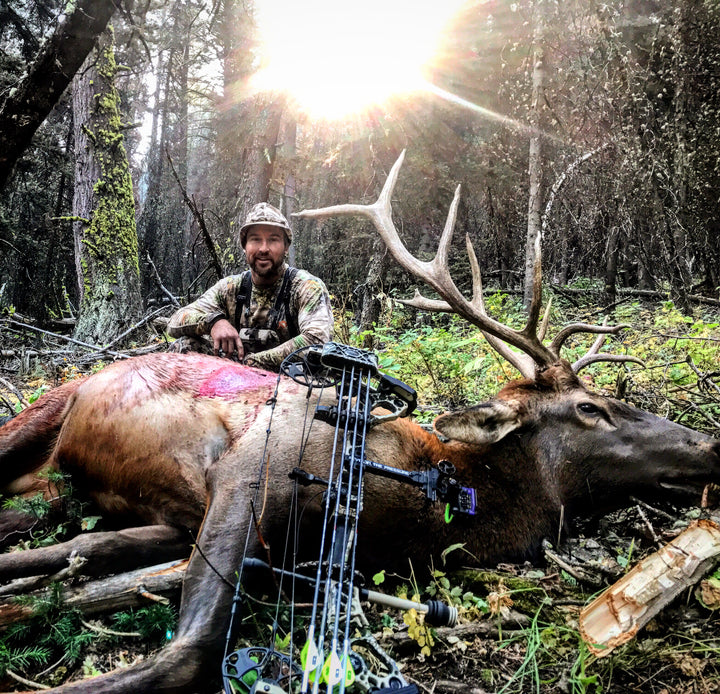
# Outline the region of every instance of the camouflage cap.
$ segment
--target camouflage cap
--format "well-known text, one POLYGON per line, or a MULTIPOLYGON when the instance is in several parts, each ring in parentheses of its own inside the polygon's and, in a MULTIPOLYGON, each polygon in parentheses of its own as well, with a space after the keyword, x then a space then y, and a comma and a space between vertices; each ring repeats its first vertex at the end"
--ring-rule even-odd
POLYGON ((266 225, 279 227, 284 229, 286 238, 288 245, 292 243, 292 229, 283 214, 276 208, 266 202, 262 202, 257 204, 251 209, 246 218, 244 223, 240 229, 240 235, 241 247, 245 247, 248 229, 252 226, 257 225, 266 225))

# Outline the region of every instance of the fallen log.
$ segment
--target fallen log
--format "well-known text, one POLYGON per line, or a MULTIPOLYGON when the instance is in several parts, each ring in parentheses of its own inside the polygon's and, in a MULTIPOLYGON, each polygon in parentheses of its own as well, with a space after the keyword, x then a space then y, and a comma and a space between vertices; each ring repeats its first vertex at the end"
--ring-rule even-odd
POLYGON ((590 651, 598 657, 606 656, 615 648, 634 638, 638 631, 685 589, 696 584, 715 563, 720 552, 720 526, 709 520, 700 520, 693 523, 668 544, 639 563, 619 581, 605 591, 581 611, 579 621, 579 630, 590 651))
MULTIPOLYGON (((122 574, 105 577, 101 579, 63 588, 62 599, 65 606, 78 609, 85 615, 91 615, 143 606, 152 601, 163 602, 176 595, 181 588, 188 559, 171 562, 122 574)), ((34 611, 32 606, 18 604, 13 597, 6 597, 0 603, 0 628, 29 619, 33 616, 34 611)), ((42 599, 49 591, 40 591, 27 594, 42 599)))

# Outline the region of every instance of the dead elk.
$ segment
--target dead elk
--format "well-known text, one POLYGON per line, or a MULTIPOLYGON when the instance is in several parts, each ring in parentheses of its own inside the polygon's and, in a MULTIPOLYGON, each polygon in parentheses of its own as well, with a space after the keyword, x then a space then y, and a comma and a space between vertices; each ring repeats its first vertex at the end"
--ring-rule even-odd
MULTIPOLYGON (((129 565, 128 557, 174 557, 196 542, 185 577, 176 636, 156 657, 130 668, 58 687, 57 692, 99 693, 214 692, 229 615, 233 580, 252 518, 248 500, 266 442, 276 375, 212 357, 164 354, 139 357, 116 364, 91 377, 59 387, 0 429, 0 481, 3 493, 52 492, 39 474, 50 467, 71 473, 74 485, 93 500, 103 515, 124 521, 127 530, 83 536, 64 544, 13 555, 0 555, 0 581, 59 570, 77 546, 102 572, 129 565)), ((461 303, 442 266, 452 224, 447 225, 438 257, 429 268, 412 264, 388 234, 388 223, 376 209, 370 215, 397 259, 427 278, 451 306, 491 336, 521 348, 525 354, 510 356, 525 378, 505 386, 492 401, 438 418, 435 427, 448 439, 446 443, 406 419, 387 422, 369 430, 366 458, 407 470, 423 469, 444 459, 454 463, 460 484, 476 489, 479 514, 445 524, 441 509, 427 502, 421 492, 380 477, 367 475, 358 560, 366 570, 391 567, 410 556, 417 567, 459 541, 483 563, 530 556, 545 535, 555 536, 561 508, 620 504, 625 495, 657 491, 663 485, 678 482, 700 485, 720 478, 720 444, 711 438, 586 389, 575 372, 599 353, 571 366, 558 355, 564 338, 580 329, 603 334, 617 329, 600 326, 569 326, 546 346, 537 334, 538 305, 532 307, 528 329, 514 332, 486 317, 477 284, 474 301, 461 303)), ((261 531, 272 547, 280 548, 293 486, 287 475, 298 464, 308 390, 288 379, 281 379, 266 450, 270 480, 261 531)), ((301 460, 302 468, 321 477, 326 473, 332 453, 333 427, 316 421, 301 460)), ((306 518, 319 508, 315 490, 305 490, 306 518)), ((395 171, 384 191, 388 212, 395 171)))

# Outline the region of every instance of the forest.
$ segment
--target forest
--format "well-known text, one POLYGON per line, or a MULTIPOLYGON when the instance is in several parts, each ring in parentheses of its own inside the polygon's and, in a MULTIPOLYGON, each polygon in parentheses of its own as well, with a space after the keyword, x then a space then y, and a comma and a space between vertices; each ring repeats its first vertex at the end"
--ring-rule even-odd
MULTIPOLYGON (((330 5, 258 0, 4 0, 0 6, 0 421, 15 415, 49 389, 124 357, 167 349, 167 317, 221 279, 246 269, 238 231, 252 205, 266 200, 284 212, 294 228, 289 262, 322 278, 332 295, 336 341, 377 350, 381 368, 418 390, 417 420, 427 425, 442 411, 479 403, 518 375, 463 318, 443 312, 427 312, 402 304, 417 288, 431 300, 437 296, 396 262, 369 220, 354 216, 295 217, 301 210, 376 201, 397 158, 406 152, 392 199, 392 218, 408 250, 421 261, 433 259, 457 188, 461 189, 448 267, 459 289, 469 296, 474 288, 465 237, 478 255, 487 312, 514 328, 523 325, 532 296, 534 263, 542 257, 542 301, 550 306, 551 333, 571 321, 629 325, 609 346, 647 367, 594 365, 583 372, 583 384, 717 438, 720 425, 720 2, 716 0, 456 0, 435 27, 433 41, 421 34, 407 2, 368 2, 337 13, 330 5), (355 104, 365 79, 376 88, 420 42, 428 52, 419 82, 355 104), (372 28, 360 47, 361 78, 339 58, 367 22, 372 28), (268 48, 292 39, 290 62, 275 66, 268 48), (309 96, 299 88, 327 69, 330 77, 309 96)), ((485 572, 450 574, 435 566, 427 586, 407 577, 387 577, 402 594, 444 595, 460 607, 468 623, 460 636, 427 630, 420 620, 376 614, 377 626, 422 692, 720 692, 719 571, 650 624, 647 635, 606 660, 591 656, 577 633, 576 608, 697 515, 708 516, 716 492, 706 490, 701 508, 636 500, 631 508, 578 528, 570 564, 550 550, 542 567, 501 565, 485 572), (593 542, 597 547, 583 569, 574 563, 593 542), (603 568, 602 551, 612 556, 613 569, 603 568)), ((45 688, 141 660, 167 640, 175 627, 177 584, 164 600, 96 619, 63 605, 59 581, 37 605, 34 621, 10 625, 0 620, 0 689, 45 688)), ((32 509, 45 522, 32 547, 104 525, 103 520, 70 500, 71 526, 60 526, 40 505, 32 509)), ((568 360, 579 359, 593 341, 586 336, 568 341, 568 360)), ((3 499, 3 509, 18 510, 17 500, 3 499)))
MULTIPOLYGON (((180 298, 195 296, 220 277, 242 269, 242 254, 234 231, 254 202, 267 200, 289 213, 330 204, 373 200, 401 149, 409 151, 393 209, 412 252, 432 253, 456 184, 463 188, 456 238, 469 234, 480 255, 487 287, 522 290, 529 224, 542 229, 545 279, 550 286, 597 291, 610 301, 625 289, 648 291, 688 309, 694 295, 717 299, 720 276, 718 240, 718 146, 717 3, 677 2, 466 3, 445 28, 427 79, 449 99, 422 92, 399 96, 338 121, 307 116, 284 92, 257 92, 250 82, 261 56, 250 2, 144 2, 114 13, 97 46, 62 97, 43 84, 44 71, 23 88, 56 101, 21 154, 16 124, 26 117, 18 83, 41 42, 55 33, 62 2, 10 2, 2 14, 3 149, 15 149, 17 161, 2 157, 0 304, 41 322, 75 317, 77 339, 108 343, 140 317, 148 302, 165 297, 158 284, 180 298), (87 159, 89 131, 79 122, 93 97, 107 102, 106 123, 92 125, 107 133, 107 148, 118 139, 107 198, 89 195, 101 158, 87 159), (117 229, 88 227, 89 206, 103 204, 117 211, 117 229), (81 240, 107 233, 111 245, 101 248, 81 240), (531 215, 528 206, 531 184, 540 192, 531 215), (98 306, 114 279, 114 294, 102 310, 98 306), (528 168, 531 143, 538 150, 532 172, 528 168)), ((403 290, 408 280, 396 271, 368 227, 351 220, 318 223, 296 220, 294 262, 324 279, 338 303, 360 314, 369 296, 403 290)))

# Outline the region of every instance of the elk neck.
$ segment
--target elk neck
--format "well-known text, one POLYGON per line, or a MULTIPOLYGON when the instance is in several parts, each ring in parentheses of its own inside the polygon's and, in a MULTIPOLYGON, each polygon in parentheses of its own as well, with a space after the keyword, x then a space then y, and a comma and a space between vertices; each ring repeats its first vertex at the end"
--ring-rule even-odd
MULTIPOLYGON (((432 558, 439 567, 439 555, 450 545, 460 543, 481 562, 487 564, 500 560, 524 560, 534 557, 538 552, 543 538, 556 533, 560 514, 560 501, 556 490, 540 469, 532 449, 532 439, 526 436, 511 434, 491 445, 473 445, 455 441, 442 441, 434 434, 407 420, 398 420, 376 432, 384 439, 395 438, 395 466, 409 470, 424 469, 443 460, 449 460, 456 468, 456 477, 461 485, 471 487, 476 490, 478 514, 473 517, 456 516, 449 525, 444 520, 444 504, 427 502, 420 492, 410 490, 397 482, 368 480, 368 485, 379 487, 383 510, 397 504, 405 507, 404 522, 415 541, 412 548, 396 546, 387 530, 377 518, 378 510, 368 504, 372 536, 381 535, 383 541, 374 543, 375 551, 382 546, 392 558, 410 555, 421 561, 432 558)), ((468 561, 469 557, 457 551, 457 561, 468 561)), ((379 442, 385 451, 390 440, 379 442)))

